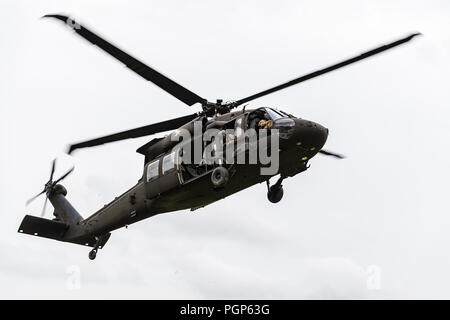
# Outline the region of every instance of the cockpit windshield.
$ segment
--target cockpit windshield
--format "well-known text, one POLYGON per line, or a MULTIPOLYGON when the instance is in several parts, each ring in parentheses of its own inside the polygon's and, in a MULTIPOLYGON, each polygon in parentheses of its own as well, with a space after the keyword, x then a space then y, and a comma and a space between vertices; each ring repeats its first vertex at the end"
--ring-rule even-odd
POLYGON ((272 120, 276 120, 280 118, 286 117, 286 116, 279 112, 273 109, 269 108, 265 108, 265 109, 272 119, 272 120))

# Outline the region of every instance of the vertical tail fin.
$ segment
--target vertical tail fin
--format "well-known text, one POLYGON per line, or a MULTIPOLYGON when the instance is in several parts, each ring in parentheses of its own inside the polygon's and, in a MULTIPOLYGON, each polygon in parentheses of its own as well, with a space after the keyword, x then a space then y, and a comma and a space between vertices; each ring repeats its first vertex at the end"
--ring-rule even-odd
POLYGON ((77 224, 79 222, 83 219, 82 217, 66 198, 67 190, 63 186, 58 184, 54 188, 48 197, 55 210, 54 214, 57 221, 61 221, 66 224, 71 225, 77 224))

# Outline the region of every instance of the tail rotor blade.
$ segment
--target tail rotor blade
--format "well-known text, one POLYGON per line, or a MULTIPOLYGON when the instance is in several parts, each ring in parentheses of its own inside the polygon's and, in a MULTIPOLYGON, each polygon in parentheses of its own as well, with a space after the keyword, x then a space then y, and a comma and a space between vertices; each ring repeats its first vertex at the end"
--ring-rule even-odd
POLYGON ((49 181, 52 181, 55 170, 56 163, 56 159, 55 158, 52 162, 51 172, 49 181))
POLYGON ((45 213, 48 200, 48 196, 47 198, 46 196, 43 208, 41 213, 41 217, 44 217, 45 213))
POLYGON ((43 191, 33 197, 26 201, 26 204, 27 206, 33 201, 41 195, 45 193, 46 192, 45 188, 43 191))
POLYGON ((70 174, 74 171, 75 168, 73 167, 63 175, 52 184, 56 185, 59 182, 64 179, 70 174))

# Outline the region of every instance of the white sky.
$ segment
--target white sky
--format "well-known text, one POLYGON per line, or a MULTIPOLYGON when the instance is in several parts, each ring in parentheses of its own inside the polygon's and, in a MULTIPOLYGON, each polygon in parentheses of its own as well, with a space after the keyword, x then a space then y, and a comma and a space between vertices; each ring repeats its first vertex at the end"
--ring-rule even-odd
POLYGON ((445 142, 449 136, 450 6, 449 1, 132 1, 2 1, 0 15, 1 178, 0 269, 0 298, 450 298, 449 209, 448 193, 450 152, 445 142), (252 102, 252 106, 275 106, 301 117, 321 123, 331 130, 326 148, 347 155, 344 161, 318 156, 311 161, 311 169, 284 182, 285 198, 276 205, 267 202, 265 185, 259 185, 192 213, 186 211, 157 216, 116 232, 94 262, 87 259, 88 248, 17 234, 17 229, 25 213, 39 215, 44 198, 25 208, 25 200, 41 190, 48 177, 51 159, 58 157, 59 174, 76 164, 76 171, 63 183, 69 191, 68 198, 85 218, 135 183, 142 173, 143 157, 134 150, 151 138, 142 138, 80 151, 73 157, 64 156, 66 144, 199 111, 196 107, 190 108, 133 73, 56 22, 38 18, 47 13, 67 13, 198 94, 212 100, 241 98, 419 30, 424 36, 391 52, 252 102), (381 288, 376 291, 367 287, 370 265, 381 271, 381 288), (79 269, 81 288, 70 291, 68 270, 79 269))

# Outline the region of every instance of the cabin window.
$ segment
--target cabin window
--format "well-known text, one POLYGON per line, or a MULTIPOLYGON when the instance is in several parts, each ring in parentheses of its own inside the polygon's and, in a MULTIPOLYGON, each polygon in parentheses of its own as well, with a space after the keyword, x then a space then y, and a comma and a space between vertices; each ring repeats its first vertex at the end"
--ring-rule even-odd
POLYGON ((156 160, 148 165, 147 170, 147 181, 149 181, 158 177, 159 173, 159 160, 156 160))
POLYGON ((164 174, 174 168, 175 164, 175 152, 170 153, 172 154, 166 155, 163 159, 162 170, 162 174, 164 174))

